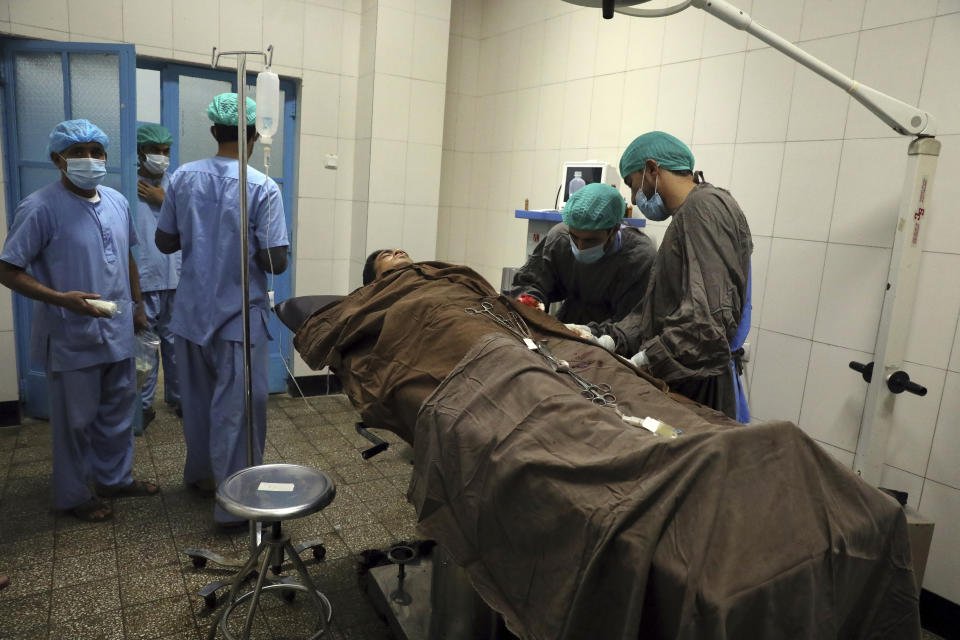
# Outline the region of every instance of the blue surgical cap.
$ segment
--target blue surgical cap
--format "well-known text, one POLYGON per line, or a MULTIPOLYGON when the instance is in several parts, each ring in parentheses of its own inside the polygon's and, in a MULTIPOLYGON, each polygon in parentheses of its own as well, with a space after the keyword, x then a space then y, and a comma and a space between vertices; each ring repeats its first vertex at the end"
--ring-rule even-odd
POLYGON ((109 143, 109 138, 100 128, 85 119, 76 119, 62 122, 55 126, 49 135, 48 152, 53 153, 59 153, 71 146, 76 144, 90 142, 99 142, 105 150, 109 143))
POLYGON ((632 173, 643 170, 646 160, 652 158, 661 168, 672 171, 694 171, 694 155, 686 144, 670 134, 660 131, 653 131, 642 135, 633 140, 622 155, 619 166, 620 174, 625 180, 632 173))
POLYGON ((625 202, 618 190, 609 185, 598 183, 593 183, 580 188, 569 198, 562 211, 563 222, 569 227, 582 230, 592 230, 609 229, 621 222, 625 213, 625 202))

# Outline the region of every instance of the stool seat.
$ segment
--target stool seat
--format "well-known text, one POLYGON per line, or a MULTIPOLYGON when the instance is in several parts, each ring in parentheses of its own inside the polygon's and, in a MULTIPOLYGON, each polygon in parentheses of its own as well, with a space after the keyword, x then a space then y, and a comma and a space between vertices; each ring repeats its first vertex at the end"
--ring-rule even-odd
POLYGON ((336 493, 335 483, 326 473, 309 467, 292 464, 275 463, 256 466, 240 470, 230 476, 217 487, 216 498, 218 504, 230 513, 241 519, 271 522, 299 518, 318 512, 331 503, 336 493))

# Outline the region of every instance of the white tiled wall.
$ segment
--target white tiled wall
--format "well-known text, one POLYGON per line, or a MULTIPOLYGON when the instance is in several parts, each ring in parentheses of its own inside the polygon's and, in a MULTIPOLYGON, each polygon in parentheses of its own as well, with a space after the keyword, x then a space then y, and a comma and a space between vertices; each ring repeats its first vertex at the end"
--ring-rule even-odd
MULTIPOLYGON (((908 144, 842 91, 758 41, 694 9, 663 19, 600 18, 600 12, 553 0, 453 0, 437 257, 471 265, 496 284, 502 267, 523 264, 525 227, 512 217, 527 198, 534 209, 553 207, 560 163, 592 156, 615 164, 623 147, 635 136, 657 127, 688 141, 709 181, 732 190, 746 213, 754 235, 752 360, 748 366, 752 408, 757 419, 792 419, 843 461, 853 464, 867 384, 846 363, 871 360, 877 333, 908 144)), ((873 0, 733 0, 755 19, 846 73, 935 114, 943 149, 927 227, 913 327, 907 350, 907 371, 930 389, 926 397, 897 397, 885 483, 910 490, 912 503, 938 521, 925 587, 960 603, 960 339, 960 210, 960 100, 956 61, 960 55, 960 2, 873 0)), ((652 223, 647 231, 658 240, 666 226, 652 223)))

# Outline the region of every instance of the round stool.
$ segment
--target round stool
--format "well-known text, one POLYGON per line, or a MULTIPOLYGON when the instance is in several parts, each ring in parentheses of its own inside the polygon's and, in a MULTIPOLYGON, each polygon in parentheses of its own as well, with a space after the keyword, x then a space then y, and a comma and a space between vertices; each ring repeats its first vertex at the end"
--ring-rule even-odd
POLYGON ((239 470, 221 483, 216 492, 216 499, 219 505, 239 519, 259 521, 272 524, 269 535, 264 535, 256 550, 233 580, 227 603, 219 619, 215 619, 211 627, 209 637, 214 638, 218 624, 227 640, 235 640, 228 627, 228 620, 232 611, 244 601, 250 601, 241 638, 248 639, 261 593, 265 591, 281 591, 304 592, 320 612, 319 630, 307 639, 315 640, 326 632, 332 615, 332 608, 329 601, 315 586, 288 535, 281 531, 280 521, 303 517, 318 512, 331 503, 336 493, 335 482, 326 474, 313 468, 292 464, 267 464, 239 470), (264 585, 268 568, 272 565, 275 573, 279 573, 285 555, 290 557, 302 584, 283 582, 264 585), (241 585, 257 566, 257 582, 253 590, 238 596, 241 585))

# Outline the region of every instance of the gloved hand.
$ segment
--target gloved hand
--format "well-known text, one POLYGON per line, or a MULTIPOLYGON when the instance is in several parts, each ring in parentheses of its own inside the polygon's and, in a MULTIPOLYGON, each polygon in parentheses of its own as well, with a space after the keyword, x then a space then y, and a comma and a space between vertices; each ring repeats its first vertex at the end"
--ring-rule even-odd
POLYGON ((591 331, 590 328, 584 325, 576 324, 570 323, 572 324, 565 324, 566 328, 572 331, 577 334, 581 337, 596 342, 597 340, 591 331))
POLYGON ((644 367, 649 365, 650 361, 645 352, 645 350, 642 350, 630 358, 630 360, 635 366, 640 367, 644 367))
POLYGON ((540 310, 545 312, 545 308, 544 304, 532 296, 526 294, 522 294, 516 298, 517 301, 523 304, 540 310))

